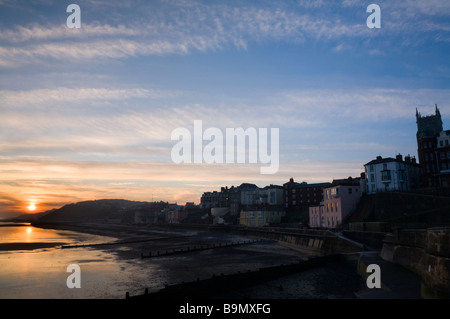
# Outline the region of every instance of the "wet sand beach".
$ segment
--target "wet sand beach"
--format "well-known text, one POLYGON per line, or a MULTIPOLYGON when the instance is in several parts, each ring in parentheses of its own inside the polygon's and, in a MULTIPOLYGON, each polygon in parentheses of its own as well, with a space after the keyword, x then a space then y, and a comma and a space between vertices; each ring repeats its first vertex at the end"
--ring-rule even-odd
MULTIPOLYGON (((84 224, 86 225, 51 225, 56 228, 84 232, 106 236, 114 236, 116 240, 100 245, 96 244, 91 247, 114 254, 120 259, 131 265, 139 265, 140 269, 151 268, 153 271, 148 285, 138 282, 135 289, 129 292, 132 296, 142 294, 147 289, 149 293, 161 291, 165 286, 200 280, 206 280, 214 276, 231 275, 240 272, 257 271, 261 268, 293 264, 308 258, 308 254, 283 246, 276 242, 267 240, 251 242, 252 238, 224 232, 215 232, 185 229, 171 229, 156 227, 125 225, 84 224), (197 249, 212 244, 217 245, 214 249, 197 249), (177 254, 165 254, 176 250, 177 254), (240 245, 230 246, 238 241, 240 245)), ((263 279, 260 284, 237 291, 233 291, 225 294, 221 293, 210 297, 217 298, 299 299, 333 299, 338 298, 355 299, 355 292, 361 288, 362 281, 354 266, 343 262, 334 262, 329 264, 265 282, 263 279)))

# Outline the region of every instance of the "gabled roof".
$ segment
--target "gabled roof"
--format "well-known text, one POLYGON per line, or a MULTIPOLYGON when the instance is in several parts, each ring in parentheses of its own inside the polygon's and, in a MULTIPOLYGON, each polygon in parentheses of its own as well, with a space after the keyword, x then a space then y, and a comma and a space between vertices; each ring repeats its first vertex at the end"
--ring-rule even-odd
POLYGON ((348 177, 350 178, 342 179, 333 179, 332 183, 325 188, 327 188, 337 186, 359 186, 361 178, 360 177, 356 178, 348 177))
POLYGON ((403 161, 398 160, 395 158, 390 157, 386 158, 378 158, 369 162, 365 164, 364 165, 364 166, 376 164, 392 162, 405 162, 403 161))

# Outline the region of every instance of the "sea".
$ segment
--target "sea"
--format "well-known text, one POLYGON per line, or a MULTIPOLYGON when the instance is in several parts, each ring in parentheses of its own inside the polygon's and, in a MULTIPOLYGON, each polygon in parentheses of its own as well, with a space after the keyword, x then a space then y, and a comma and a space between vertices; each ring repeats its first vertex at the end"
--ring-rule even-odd
POLYGON ((144 287, 152 286, 152 267, 141 264, 139 260, 132 262, 121 259, 115 254, 104 250, 85 247, 66 249, 62 249, 60 245, 69 245, 92 244, 114 242, 116 238, 104 236, 100 236, 72 231, 38 228, 26 223, 20 223, 0 222, 0 299, 112 299, 125 298, 127 291, 131 294, 142 294, 144 287), (74 270, 69 265, 77 265, 79 269, 79 280, 80 286, 76 287, 68 282, 71 275, 70 282, 74 283, 74 270), (31 249, 33 245, 44 248, 31 249))

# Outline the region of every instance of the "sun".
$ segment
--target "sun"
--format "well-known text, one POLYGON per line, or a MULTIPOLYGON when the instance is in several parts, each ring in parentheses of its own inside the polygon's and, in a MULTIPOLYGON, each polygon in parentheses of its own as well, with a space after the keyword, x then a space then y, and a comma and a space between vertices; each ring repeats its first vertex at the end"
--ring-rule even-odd
POLYGON ((36 210, 36 206, 35 203, 30 203, 27 207, 27 208, 29 211, 33 211, 36 210))

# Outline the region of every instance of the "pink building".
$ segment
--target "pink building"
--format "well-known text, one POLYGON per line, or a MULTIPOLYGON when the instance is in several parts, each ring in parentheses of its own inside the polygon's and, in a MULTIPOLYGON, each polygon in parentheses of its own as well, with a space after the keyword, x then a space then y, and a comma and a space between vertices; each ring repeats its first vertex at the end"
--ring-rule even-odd
POLYGON ((361 196, 360 178, 353 178, 349 177, 348 179, 334 180, 331 185, 324 187, 323 194, 324 201, 320 205, 309 207, 309 226, 313 228, 335 228, 343 223, 348 216, 355 210, 361 196))

